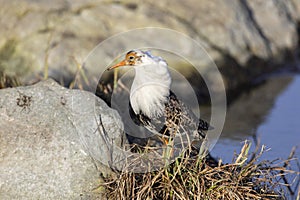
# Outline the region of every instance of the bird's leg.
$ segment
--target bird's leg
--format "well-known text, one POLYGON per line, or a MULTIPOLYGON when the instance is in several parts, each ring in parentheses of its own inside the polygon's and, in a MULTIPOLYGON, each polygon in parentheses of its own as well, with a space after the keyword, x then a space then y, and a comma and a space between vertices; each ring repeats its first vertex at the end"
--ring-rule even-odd
POLYGON ((171 137, 169 138, 164 138, 165 143, 166 141, 165 145, 166 144, 164 149, 163 150, 163 157, 165 161, 165 166, 167 166, 170 162, 170 158, 173 157, 174 150, 173 147, 173 141, 171 137))
POLYGON ((165 146, 166 145, 167 146, 169 142, 170 138, 162 137, 161 139, 165 146))
MULTIPOLYGON (((175 134, 171 134, 170 137, 166 138, 168 137, 163 137, 162 140, 166 148, 164 148, 163 157, 168 160, 172 157, 174 156, 174 141, 172 137, 174 135, 175 137, 175 134)), ((167 165, 167 162, 166 163, 167 165)))
POLYGON ((163 154, 163 158, 168 159, 173 155, 173 148, 172 139, 171 137, 167 138, 168 137, 162 137, 161 139, 164 145, 163 144, 164 148, 163 146, 164 149, 163 154))

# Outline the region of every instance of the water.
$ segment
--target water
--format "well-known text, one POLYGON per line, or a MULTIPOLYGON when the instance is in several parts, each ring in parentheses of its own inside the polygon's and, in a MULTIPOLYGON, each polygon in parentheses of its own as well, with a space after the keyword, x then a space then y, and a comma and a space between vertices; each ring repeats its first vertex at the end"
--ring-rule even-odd
MULTIPOLYGON (((237 102, 240 106, 233 105, 232 107, 244 108, 245 118, 254 118, 252 119, 248 119, 247 123, 243 123, 240 119, 244 119, 239 114, 238 109, 234 108, 234 114, 227 116, 236 120, 234 125, 241 124, 238 128, 228 127, 225 124, 224 133, 220 138, 213 150, 211 155, 221 158, 225 162, 231 162, 235 151, 239 154, 239 152, 244 140, 247 139, 253 142, 253 135, 256 135, 260 139, 260 143, 265 145, 269 150, 260 158, 266 160, 273 160, 278 158, 287 159, 293 147, 297 147, 295 155, 296 157, 300 158, 300 131, 299 127, 300 123, 300 75, 296 75, 291 77, 273 77, 264 89, 259 88, 259 89, 252 91, 252 95, 249 95, 239 102, 237 102), (263 106, 260 108, 260 113, 252 114, 258 105, 263 106), (249 104, 247 101, 247 97, 255 99, 249 104), (253 97, 257 92, 261 99, 253 97), (266 101, 268 95, 272 96, 266 101), (274 89, 273 92, 269 90, 274 89), (278 89, 276 94, 275 90, 278 89), (235 114, 238 115, 236 118, 235 114)), ((291 166, 295 170, 299 170, 299 168, 294 161, 291 166)), ((253 143, 252 150, 254 149, 254 144, 253 143)), ((230 106, 228 110, 232 109, 230 106)))
MULTIPOLYGON (((245 139, 252 140, 251 134, 256 134, 262 144, 266 145, 270 150, 264 155, 271 160, 277 158, 287 158, 291 150, 294 146, 298 146, 300 149, 300 130, 298 125, 300 124, 300 76, 295 76, 284 91, 279 94, 272 105, 268 105, 272 107, 264 116, 256 116, 263 119, 257 127, 250 128, 252 125, 255 126, 255 124, 247 123, 250 127, 238 127, 234 129, 226 127, 224 128, 226 132, 222 136, 214 148, 212 153, 218 157, 221 157, 224 162, 231 162, 233 153, 235 151, 239 151, 245 139), (233 135, 230 131, 239 135, 233 135)), ((300 156, 300 152, 297 148, 297 156, 300 156)), ((235 124, 244 123, 240 121, 235 124)), ((239 116, 234 119, 241 119, 239 116)), ((276 82, 282 80, 273 80, 276 82)), ((248 112, 246 108, 244 112, 248 112)))
POLYGON ((270 158, 275 158, 277 157, 282 158, 286 158, 289 154, 293 146, 297 146, 298 148, 296 151, 297 156, 300 157, 300 131, 299 127, 300 123, 300 76, 296 76, 293 81, 285 91, 278 97, 274 106, 270 113, 268 115, 266 120, 259 126, 257 131, 261 139, 262 143, 266 145, 272 149, 267 153, 270 158))

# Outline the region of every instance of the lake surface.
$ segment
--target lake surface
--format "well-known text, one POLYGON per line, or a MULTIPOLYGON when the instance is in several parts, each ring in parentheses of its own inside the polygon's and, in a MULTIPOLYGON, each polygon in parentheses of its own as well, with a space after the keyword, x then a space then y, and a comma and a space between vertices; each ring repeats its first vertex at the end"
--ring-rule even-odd
MULTIPOLYGON (((272 161, 278 158, 287 159, 293 147, 298 147, 296 151, 296 156, 300 159, 300 131, 299 127, 300 123, 300 75, 283 75, 286 77, 273 77, 268 87, 261 91, 261 101, 257 98, 252 104, 253 110, 251 110, 251 104, 244 98, 245 106, 242 102, 238 102, 239 107, 245 108, 244 112, 247 118, 247 113, 249 113, 249 118, 257 118, 255 119, 251 119, 241 128, 228 128, 225 123, 224 131, 211 153, 213 156, 221 158, 225 162, 231 162, 235 151, 239 153, 245 139, 246 139, 252 142, 252 151, 254 148, 253 135, 256 135, 259 140, 261 145, 264 144, 269 150, 260 158, 272 161), (266 109, 270 105, 270 109, 256 115, 251 114, 255 110, 257 106, 256 104, 265 105, 266 109), (283 87, 278 91, 273 100, 265 100, 265 96, 267 96, 268 92, 273 94, 275 93, 269 90, 279 88, 279 85, 283 87), (260 119, 255 123, 256 119, 260 119)), ((229 116, 229 118, 234 118, 237 122, 234 124, 243 124, 243 121, 238 122, 237 118, 244 119, 239 116, 235 117, 229 116)), ((299 170, 299 168, 294 161, 291 166, 295 170, 299 170)), ((259 93, 255 88, 252 92, 252 94, 259 93)), ((229 110, 231 109, 229 105, 229 110)))

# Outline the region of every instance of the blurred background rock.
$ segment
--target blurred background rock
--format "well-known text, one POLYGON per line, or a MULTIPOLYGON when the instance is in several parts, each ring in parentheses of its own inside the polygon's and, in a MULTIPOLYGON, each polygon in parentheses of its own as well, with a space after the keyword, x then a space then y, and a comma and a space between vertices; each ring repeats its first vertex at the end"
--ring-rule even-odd
POLYGON ((67 86, 73 79, 78 67, 76 62, 82 62, 88 54, 98 43, 115 34, 135 28, 140 28, 149 26, 170 28, 186 34, 202 44, 221 70, 224 76, 227 91, 232 91, 246 84, 262 74, 274 71, 284 63, 293 61, 299 45, 298 39, 299 33, 300 9, 300 2, 296 0, 268 0, 262 1, 236 0, 230 1, 216 0, 212 1, 198 0, 181 1, 179 0, 154 2, 149 0, 139 0, 117 1, 105 0, 87 1, 79 0, 75 1, 65 0, 41 1, 31 0, 1 0, 0 17, 0 70, 6 74, 13 76, 17 76, 22 84, 30 84, 42 78, 45 74, 44 68, 49 68, 49 76, 67 86))

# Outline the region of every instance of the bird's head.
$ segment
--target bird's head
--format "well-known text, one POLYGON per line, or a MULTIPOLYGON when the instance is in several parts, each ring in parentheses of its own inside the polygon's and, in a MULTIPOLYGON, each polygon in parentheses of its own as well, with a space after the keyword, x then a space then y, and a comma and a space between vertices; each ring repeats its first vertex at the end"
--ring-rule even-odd
POLYGON ((124 66, 140 66, 150 64, 155 64, 161 61, 166 62, 160 57, 154 56, 148 51, 134 50, 132 50, 126 53, 125 59, 118 63, 108 68, 107 70, 109 70, 124 66))

